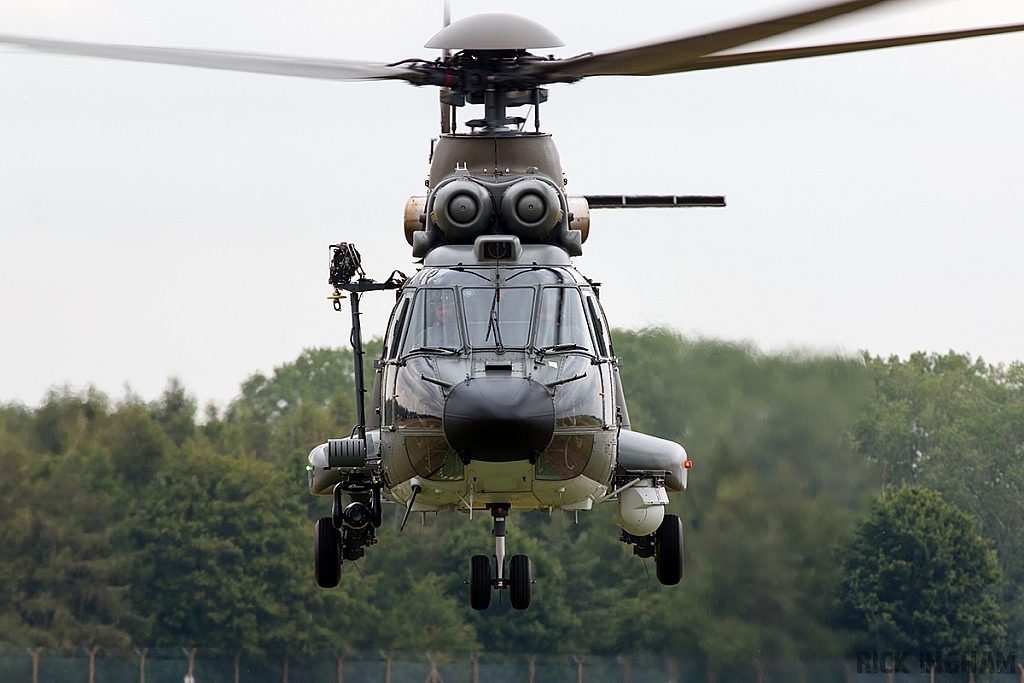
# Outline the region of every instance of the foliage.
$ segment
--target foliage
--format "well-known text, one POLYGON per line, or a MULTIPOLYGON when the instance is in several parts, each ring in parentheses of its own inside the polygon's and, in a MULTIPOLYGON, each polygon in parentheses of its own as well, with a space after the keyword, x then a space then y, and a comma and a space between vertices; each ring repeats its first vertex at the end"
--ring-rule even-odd
POLYGON ((324 616, 327 596, 319 592, 308 582, 307 544, 294 532, 304 524, 304 514, 288 479, 270 465, 255 460, 217 454, 201 441, 187 443, 144 493, 136 530, 138 545, 149 565, 135 588, 135 603, 150 621, 149 641, 158 646, 201 642, 208 647, 254 652, 309 649, 314 642, 330 640, 328 631, 314 620, 324 616))
POLYGON ((848 624, 863 634, 865 645, 900 651, 973 651, 999 644, 1004 636, 1003 619, 989 589, 1001 578, 995 554, 975 531, 973 520, 936 492, 909 486, 889 492, 874 504, 867 518, 859 527, 851 545, 841 590, 843 617, 848 624))
POLYGON ((131 502, 125 486, 125 475, 109 450, 102 447, 97 433, 106 427, 113 438, 118 426, 117 415, 110 415, 107 399, 92 388, 80 394, 65 390, 51 392, 30 423, 24 424, 20 434, 4 433, 0 439, 0 466, 3 470, 2 500, 4 539, 0 553, 4 586, 0 617, 0 639, 14 644, 72 646, 84 642, 120 647, 130 642, 130 628, 137 623, 126 595, 135 558, 126 542, 131 502), (44 452, 29 453, 20 436, 44 452))
MULTIPOLYGON (((518 513, 509 518, 508 552, 533 558, 535 604, 524 613, 510 609, 505 598, 481 614, 468 609, 464 582, 469 556, 491 550, 490 517, 440 514, 396 530, 401 509, 393 508, 365 559, 345 564, 339 589, 315 589, 311 568, 312 522, 329 513, 329 499, 306 494, 304 464, 309 449, 331 437, 348 435, 355 420, 352 353, 344 349, 308 349, 293 361, 249 378, 226 411, 208 405, 198 421, 196 401, 177 379, 151 404, 130 396, 115 406, 96 390, 55 389, 38 408, 0 404, 0 644, 209 647, 256 652, 331 650, 473 651, 602 654, 661 653, 698 660, 722 681, 745 676, 752 660, 837 657, 871 634, 864 623, 850 635, 840 627, 838 603, 843 567, 857 520, 880 485, 908 479, 937 490, 974 517, 982 535, 993 541, 1005 574, 996 601, 1010 616, 1011 643, 1023 618, 1020 479, 1020 368, 992 368, 963 357, 914 357, 908 361, 761 353, 743 344, 687 339, 665 329, 614 333, 633 428, 684 443, 694 463, 687 492, 673 496, 671 511, 683 517, 686 537, 684 582, 664 588, 653 579, 653 567, 620 542, 607 505, 581 515, 518 513)), ((368 359, 380 350, 378 339, 369 345, 368 359)))
POLYGON ((1020 458, 1024 447, 1024 365, 992 366, 969 356, 950 352, 944 355, 914 354, 909 359, 865 357, 872 381, 867 404, 852 433, 859 452, 877 464, 888 485, 909 484, 933 489, 973 517, 981 534, 994 545, 1004 577, 999 589, 1001 602, 1009 617, 1008 628, 1012 648, 1024 647, 1024 459, 1020 458))

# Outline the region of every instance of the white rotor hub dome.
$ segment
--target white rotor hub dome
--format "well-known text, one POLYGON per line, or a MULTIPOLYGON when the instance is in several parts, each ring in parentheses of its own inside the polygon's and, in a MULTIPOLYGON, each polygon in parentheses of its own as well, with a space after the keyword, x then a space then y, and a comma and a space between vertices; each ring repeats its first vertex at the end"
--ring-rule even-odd
POLYGON ((426 48, 455 50, 514 50, 561 47, 565 44, 552 32, 537 22, 515 15, 503 13, 485 13, 467 17, 452 23, 433 36, 425 45, 426 48))

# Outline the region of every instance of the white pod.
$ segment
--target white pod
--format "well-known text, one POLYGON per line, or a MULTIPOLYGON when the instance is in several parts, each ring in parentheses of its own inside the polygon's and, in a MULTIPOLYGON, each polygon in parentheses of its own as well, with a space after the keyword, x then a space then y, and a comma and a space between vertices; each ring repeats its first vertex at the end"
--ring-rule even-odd
POLYGON ((624 490, 618 494, 618 504, 612 518, 613 522, 629 533, 635 536, 644 536, 654 533, 664 520, 665 506, 669 501, 665 487, 645 487, 635 486, 624 490))

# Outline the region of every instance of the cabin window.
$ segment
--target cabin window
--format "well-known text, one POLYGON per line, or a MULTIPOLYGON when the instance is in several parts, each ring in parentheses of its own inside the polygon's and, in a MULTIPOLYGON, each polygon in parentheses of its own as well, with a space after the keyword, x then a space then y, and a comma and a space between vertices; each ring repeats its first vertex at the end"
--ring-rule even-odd
POLYGON ((542 289, 535 344, 538 349, 573 349, 592 352, 593 346, 586 317, 578 289, 566 287, 548 287, 542 289))
POLYGON ((454 290, 446 289, 421 289, 417 291, 409 319, 403 354, 420 349, 438 349, 457 350, 461 348, 462 344, 454 290))
POLYGON ((584 356, 568 354, 561 365, 560 379, 569 380, 555 387, 554 402, 556 421, 556 428, 598 428, 603 426, 604 406, 604 392, 601 375, 590 359, 584 356))
POLYGON ((495 288, 479 287, 469 287, 461 289, 462 299, 470 345, 476 348, 526 347, 529 339, 531 322, 533 315, 535 289, 531 287, 495 288))
POLYGON ((583 471, 589 463, 594 446, 594 434, 559 434, 554 436, 551 442, 538 460, 535 466, 535 478, 541 480, 567 480, 580 476, 583 471))

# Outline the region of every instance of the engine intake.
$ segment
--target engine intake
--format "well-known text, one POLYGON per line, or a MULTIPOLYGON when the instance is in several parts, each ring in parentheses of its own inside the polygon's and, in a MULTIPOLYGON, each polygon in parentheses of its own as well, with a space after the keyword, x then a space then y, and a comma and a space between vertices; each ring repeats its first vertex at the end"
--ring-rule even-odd
POLYGON ((509 232, 523 239, 533 240, 545 238, 561 220, 562 214, 558 193, 553 186, 538 178, 525 178, 511 185, 504 191, 501 202, 501 215, 509 232))
POLYGON ((493 220, 493 202, 490 192, 481 185, 469 179, 459 178, 439 188, 435 194, 433 201, 432 220, 448 238, 460 242, 471 241, 486 230, 493 220))

